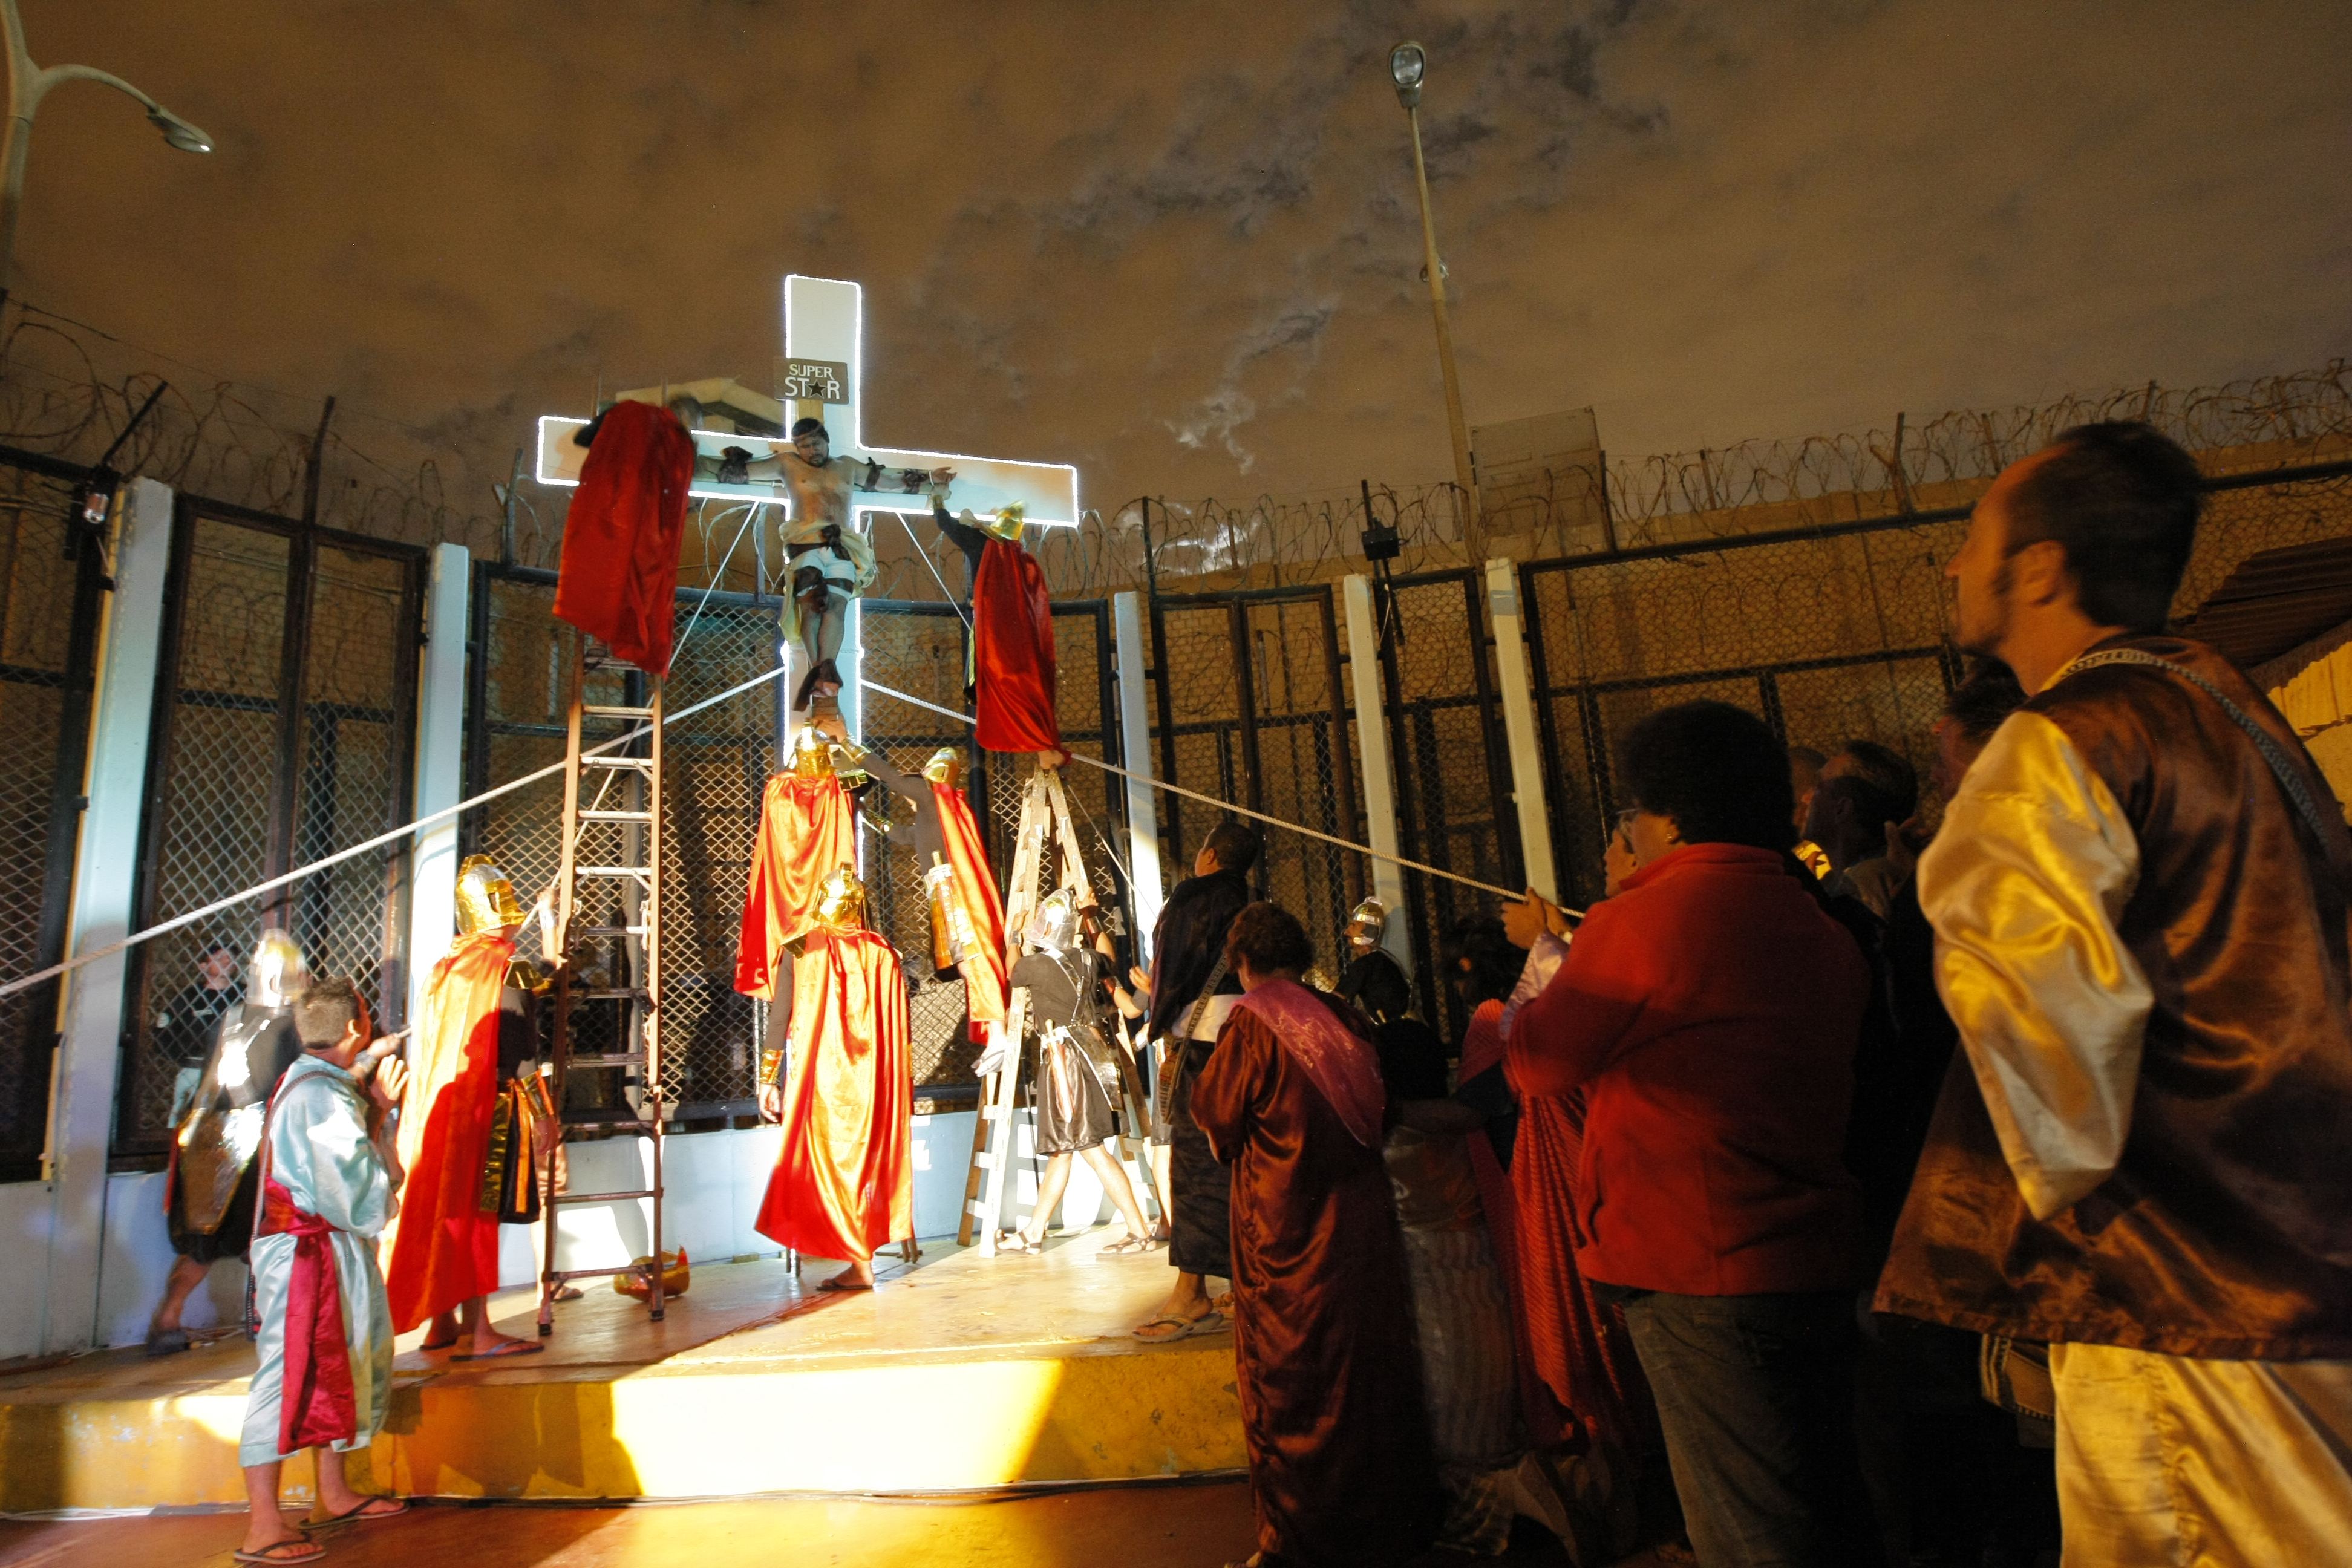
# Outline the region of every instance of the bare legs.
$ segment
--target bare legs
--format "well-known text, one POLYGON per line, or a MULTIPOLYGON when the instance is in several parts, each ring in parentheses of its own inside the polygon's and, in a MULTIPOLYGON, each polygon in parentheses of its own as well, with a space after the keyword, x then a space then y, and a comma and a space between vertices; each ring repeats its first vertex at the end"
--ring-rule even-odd
MULTIPOLYGON (((1075 1152, 1083 1156, 1121 1215, 1129 1237, 1149 1237, 1153 1232, 1124 1168, 1113 1158, 1107 1144, 1098 1144, 1075 1152)), ((1040 1179, 1036 1202, 1029 1220, 1017 1233, 1030 1245, 1041 1244, 1063 1199, 1075 1163, 1073 1151, 1051 1154, 1040 1179)))
POLYGON ((478 1296, 462 1302, 457 1312, 436 1315, 428 1327, 425 1342, 426 1348, 443 1348, 456 1344, 462 1336, 470 1340, 469 1352, 478 1358, 496 1353, 501 1346, 530 1343, 537 1350, 537 1343, 498 1332, 492 1326, 487 1311, 487 1296, 478 1296))
MULTIPOLYGON (((274 1461, 244 1468, 249 1507, 248 1526, 240 1551, 257 1553, 272 1547, 307 1540, 285 1517, 278 1501, 283 1461, 274 1461)), ((319 1501, 329 1517, 346 1515, 364 1505, 366 1500, 352 1489, 346 1477, 343 1454, 325 1447, 312 1450, 316 1459, 319 1501)), ((315 1551, 306 1553, 286 1553, 280 1560, 289 1563, 308 1562, 324 1553, 315 1551)))
POLYGON ((176 1258, 167 1279, 165 1292, 152 1319, 149 1335, 151 1342, 161 1335, 182 1330, 184 1305, 207 1276, 209 1266, 184 1256, 176 1258))

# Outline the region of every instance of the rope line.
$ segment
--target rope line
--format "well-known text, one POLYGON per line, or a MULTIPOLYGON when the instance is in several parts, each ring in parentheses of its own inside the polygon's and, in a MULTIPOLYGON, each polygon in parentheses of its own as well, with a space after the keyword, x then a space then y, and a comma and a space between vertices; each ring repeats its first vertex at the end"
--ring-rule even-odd
MULTIPOLYGON (((190 911, 0 985, 0 1000, 14 995, 79 968, 211 918, 344 862, 409 838, 421 830, 563 772, 568 763, 560 761, 190 911)), ((1382 851, 1118 766, 1102 759, 1071 752, 1071 758, 1112 774, 1362 855, 1517 901, 1522 894, 1454 871, 1382 851)), ((786 671, 779 665, 700 701, 664 716, 664 725, 678 722, 782 677, 786 671)), ((972 717, 860 677, 860 687, 971 726, 976 722, 972 717)), ((620 735, 583 751, 583 758, 603 754, 652 732, 652 724, 641 722, 620 735)), ((1581 918, 1581 910, 1563 910, 1572 918, 1581 918)))
MULTIPOLYGON (((326 868, 406 838, 424 828, 564 771, 568 762, 558 762, 340 851, 186 913, 0 985, 0 1000, 92 962, 108 957, 246 903, 262 894, 296 883, 326 868)), ((761 673, 710 698, 665 716, 664 724, 674 723, 779 678, 784 671, 780 668, 761 673)), ((583 757, 599 755, 651 732, 652 725, 642 722, 616 738, 583 750, 583 757)))
MULTIPOLYGON (((1148 786, 1209 805, 1363 855, 1517 901, 1525 894, 1484 882, 1471 877, 1370 847, 1147 775, 1136 773, 1104 760, 1070 752, 1071 759, 1148 786)), ((971 716, 935 704, 861 677, 858 683, 864 688, 970 725, 977 722, 971 716)), ((1581 910, 1562 910, 1570 918, 1581 918, 1581 910)))

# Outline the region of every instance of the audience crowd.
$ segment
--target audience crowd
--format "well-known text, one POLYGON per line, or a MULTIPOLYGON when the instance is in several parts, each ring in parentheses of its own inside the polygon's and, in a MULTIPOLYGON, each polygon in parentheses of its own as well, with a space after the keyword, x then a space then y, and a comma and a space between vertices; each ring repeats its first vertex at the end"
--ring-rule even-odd
POLYGON ((1613 738, 1620 810, 1605 834, 1606 897, 1578 920, 1537 897, 1445 933, 1441 963, 1468 1026, 1457 1041, 1302 984, 1313 957, 1296 919, 1239 892, 1256 840, 1233 837, 1170 901, 1182 929, 1152 1015, 1185 1053, 1175 1215, 1180 1285, 1151 1338, 1232 1317, 1265 1567, 1404 1562, 1433 1543, 1496 1553, 1523 1517, 1558 1534, 1577 1563, 1612 1562, 1643 1539, 1705 1565, 2321 1563, 2352 1547, 2352 1171, 2338 1148, 2352 1077, 2352 834, 2293 730, 2223 658, 2165 630, 2200 509, 2193 461, 2145 425, 2071 429, 1990 486, 1952 563, 1959 674, 1935 729, 1927 791, 1902 753, 1864 738, 1823 752, 1786 746, 1756 714, 1709 700, 1656 710, 1613 738))

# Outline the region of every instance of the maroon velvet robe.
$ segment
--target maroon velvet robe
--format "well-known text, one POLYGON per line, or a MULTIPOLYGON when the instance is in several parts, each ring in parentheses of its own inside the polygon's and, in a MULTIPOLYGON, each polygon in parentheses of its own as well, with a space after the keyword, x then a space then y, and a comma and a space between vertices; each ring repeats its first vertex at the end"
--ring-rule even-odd
POLYGON ((1430 1542, 1440 1508, 1401 1239, 1382 1154, 1357 1140, 1268 1024, 1237 1009, 1192 1089, 1192 1110, 1219 1159, 1233 1166, 1232 1227, 1237 1379, 1262 1552, 1284 1563, 1357 1568, 1410 1561, 1430 1542))

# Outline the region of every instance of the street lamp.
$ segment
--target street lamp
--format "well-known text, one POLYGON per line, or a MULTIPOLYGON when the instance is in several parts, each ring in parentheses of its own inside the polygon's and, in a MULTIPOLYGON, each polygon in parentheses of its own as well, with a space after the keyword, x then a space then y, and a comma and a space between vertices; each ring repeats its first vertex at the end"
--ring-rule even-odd
POLYGON ((1466 508, 1464 534, 1474 565, 1484 556, 1484 542, 1481 500, 1460 394, 1445 300, 1444 269, 1438 255, 1417 114, 1426 68, 1426 52, 1419 43, 1409 40, 1395 45, 1389 56, 1390 73, 1400 102, 1408 114, 1425 253, 1424 271, 1429 286, 1457 482, 1466 508))
POLYGON ((137 100, 168 144, 187 153, 209 153, 215 142, 205 132, 166 109, 131 84, 95 68, 71 64, 42 68, 29 58, 16 0, 0 0, 0 25, 5 25, 9 108, 0 163, 5 163, 5 188, 0 188, 0 302, 4 304, 13 282, 14 243, 20 210, 32 122, 40 102, 51 89, 67 80, 89 80, 110 86, 137 100))

